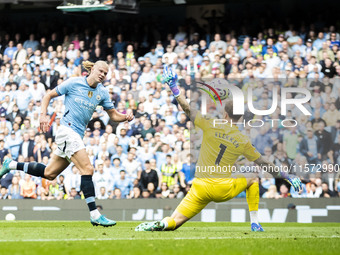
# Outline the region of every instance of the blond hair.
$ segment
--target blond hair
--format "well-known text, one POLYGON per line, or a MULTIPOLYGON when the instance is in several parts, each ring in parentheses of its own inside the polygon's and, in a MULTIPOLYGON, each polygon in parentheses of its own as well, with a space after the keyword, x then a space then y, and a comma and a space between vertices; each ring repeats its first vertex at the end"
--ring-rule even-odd
POLYGON ((92 67, 96 64, 90 61, 84 61, 82 64, 85 69, 90 73, 92 68, 92 67))
POLYGON ((98 60, 100 61, 98 61, 95 63, 94 63, 90 61, 85 61, 82 63, 83 67, 88 71, 89 75, 93 66, 94 67, 96 65, 103 65, 108 66, 106 62, 104 61, 98 60))

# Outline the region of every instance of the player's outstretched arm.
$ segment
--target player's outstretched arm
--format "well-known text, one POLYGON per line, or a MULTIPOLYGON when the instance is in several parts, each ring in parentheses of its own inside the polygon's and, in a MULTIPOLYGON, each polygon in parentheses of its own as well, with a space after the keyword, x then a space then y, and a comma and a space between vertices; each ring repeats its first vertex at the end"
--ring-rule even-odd
POLYGON ((111 120, 116 121, 114 122, 119 122, 130 121, 134 119, 133 113, 131 109, 128 109, 126 114, 119 113, 116 109, 109 109, 111 110, 106 110, 111 120))
POLYGON ((49 118, 47 115, 47 109, 49 104, 51 100, 52 99, 59 96, 59 95, 56 90, 57 89, 54 89, 50 91, 43 97, 42 102, 40 116, 39 120, 40 122, 40 130, 44 133, 48 131, 50 127, 49 126, 49 118))
POLYGON ((172 69, 165 65, 163 71, 163 77, 164 81, 169 87, 176 99, 179 104, 182 108, 183 110, 186 114, 191 120, 193 122, 195 121, 196 111, 197 110, 190 109, 189 103, 188 103, 183 94, 182 96, 180 89, 177 84, 177 74, 172 69))
POLYGON ((270 173, 273 177, 278 178, 282 178, 292 185, 295 190, 295 191, 300 192, 302 189, 302 185, 301 181, 298 176, 293 175, 281 170, 281 169, 277 167, 271 162, 261 156, 256 160, 254 161, 255 163, 264 168, 265 166, 266 170, 266 173, 270 173))
POLYGON ((184 96, 185 95, 178 95, 180 96, 176 97, 177 102, 180 104, 183 110, 194 124, 195 118, 197 111, 193 109, 190 109, 190 107, 187 101, 184 96))

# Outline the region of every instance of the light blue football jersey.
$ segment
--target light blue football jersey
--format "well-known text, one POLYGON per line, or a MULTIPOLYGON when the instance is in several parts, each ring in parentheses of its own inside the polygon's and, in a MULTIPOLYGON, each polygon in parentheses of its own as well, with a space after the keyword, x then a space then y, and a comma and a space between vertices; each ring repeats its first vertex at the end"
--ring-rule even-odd
POLYGON ((114 106, 111 100, 108 92, 103 85, 99 83, 96 88, 91 88, 88 83, 85 77, 73 77, 75 78, 70 78, 62 83, 56 87, 56 91, 60 97, 60 95, 65 95, 65 111, 61 120, 61 124, 68 127, 72 128, 76 132, 83 138, 86 127, 98 105, 103 106, 104 110, 114 109, 114 106))

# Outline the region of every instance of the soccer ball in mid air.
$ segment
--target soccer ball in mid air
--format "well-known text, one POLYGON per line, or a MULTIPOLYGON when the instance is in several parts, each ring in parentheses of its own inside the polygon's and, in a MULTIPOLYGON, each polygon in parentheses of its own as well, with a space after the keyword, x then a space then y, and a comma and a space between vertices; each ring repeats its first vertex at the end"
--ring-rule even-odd
MULTIPOLYGON (((221 100, 222 101, 228 98, 229 98, 230 94, 228 87, 227 89, 227 84, 228 84, 227 80, 226 80, 222 78, 216 78, 208 82, 207 83, 207 84, 214 88, 218 94, 221 100)), ((218 98, 216 94, 214 93, 211 94, 213 95, 215 100, 218 100, 218 98)))

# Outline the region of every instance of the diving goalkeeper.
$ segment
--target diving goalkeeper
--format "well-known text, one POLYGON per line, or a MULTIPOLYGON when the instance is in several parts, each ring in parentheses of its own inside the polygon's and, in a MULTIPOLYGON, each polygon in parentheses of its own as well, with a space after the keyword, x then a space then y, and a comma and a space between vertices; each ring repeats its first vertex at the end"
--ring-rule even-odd
MULTIPOLYGON (((225 202, 235 197, 246 189, 246 197, 249 209, 251 222, 251 231, 264 231, 258 220, 259 186, 256 175, 252 173, 240 174, 232 176, 230 171, 224 172, 210 171, 206 169, 216 166, 233 166, 240 155, 244 155, 248 160, 268 169, 275 169, 275 165, 263 158, 251 143, 249 138, 240 132, 238 128, 234 125, 215 125, 214 120, 203 117, 199 111, 190 108, 188 103, 185 98, 181 93, 176 83, 177 79, 177 74, 172 70, 165 66, 163 72, 164 80, 168 84, 176 99, 192 122, 203 131, 203 139, 196 168, 195 176, 190 190, 178 206, 170 217, 166 217, 161 221, 143 223, 136 227, 135 231, 155 231, 174 230, 199 213, 206 205, 212 201, 217 202, 225 202)), ((301 182, 299 178, 293 175, 289 175, 285 172, 279 172, 271 171, 270 173, 275 177, 286 179, 294 188, 297 192, 302 189, 301 182)), ((234 115, 232 101, 228 100, 225 104, 225 119, 229 122, 238 122, 242 115, 234 115)))

